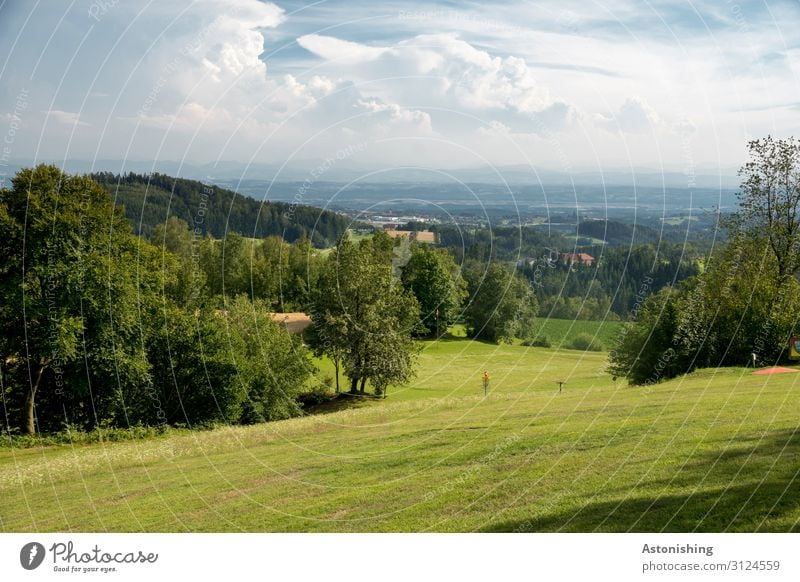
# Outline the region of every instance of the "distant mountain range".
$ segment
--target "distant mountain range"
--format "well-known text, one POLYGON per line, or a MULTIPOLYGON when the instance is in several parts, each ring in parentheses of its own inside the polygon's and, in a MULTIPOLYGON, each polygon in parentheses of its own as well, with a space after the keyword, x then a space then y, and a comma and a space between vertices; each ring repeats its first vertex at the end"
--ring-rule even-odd
POLYGON ((604 170, 565 172, 519 166, 446 169, 411 167, 401 167, 386 169, 376 172, 374 168, 347 167, 344 162, 321 166, 324 160, 306 160, 284 165, 278 164, 245 164, 233 161, 202 164, 167 160, 141 161, 106 159, 97 161, 73 160, 51 162, 72 173, 107 172, 144 174, 154 172, 185 178, 214 182, 223 181, 229 184, 238 180, 263 180, 281 182, 300 182, 321 180, 345 183, 356 181, 375 183, 435 183, 540 184, 549 185, 657 187, 692 189, 737 189, 740 183, 735 168, 697 168, 685 171, 670 169, 662 170, 651 168, 611 168, 604 170), (320 167, 325 168, 323 173, 318 172, 320 167))

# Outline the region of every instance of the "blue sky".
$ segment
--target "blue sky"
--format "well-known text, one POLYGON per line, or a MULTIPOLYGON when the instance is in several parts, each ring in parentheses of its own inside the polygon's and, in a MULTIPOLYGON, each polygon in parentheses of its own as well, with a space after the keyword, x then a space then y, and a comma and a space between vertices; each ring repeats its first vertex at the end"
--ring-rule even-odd
POLYGON ((309 166, 347 151, 342 164, 363 169, 409 165, 444 168, 523 164, 547 170, 576 171, 644 167, 686 172, 736 168, 743 161, 746 141, 762 135, 800 135, 800 3, 794 1, 638 2, 619 0, 588 2, 292 2, 248 0, 179 0, 167 2, 118 0, 0 0, 0 131, 5 157, 27 164, 35 160, 110 159, 262 162, 309 166))

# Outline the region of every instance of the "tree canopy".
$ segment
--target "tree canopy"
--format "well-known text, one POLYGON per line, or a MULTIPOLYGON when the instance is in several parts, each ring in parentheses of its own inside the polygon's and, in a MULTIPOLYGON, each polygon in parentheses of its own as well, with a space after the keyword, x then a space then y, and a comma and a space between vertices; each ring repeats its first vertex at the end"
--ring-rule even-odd
POLYGON ((421 316, 421 333, 438 337, 452 325, 460 315, 463 303, 466 296, 466 284, 461 274, 461 270, 448 250, 433 248, 427 245, 418 245, 412 251, 410 258, 402 270, 402 280, 404 287, 412 292, 419 303, 421 316))
POLYGON ((754 355, 756 362, 774 364, 785 358, 789 337, 797 331, 800 309, 796 300, 800 287, 795 275, 800 265, 797 261, 800 238, 798 207, 800 200, 800 145, 795 139, 779 140, 768 138, 749 142, 750 159, 741 169, 740 209, 727 222, 730 236, 728 244, 710 258, 703 272, 679 285, 667 287, 643 301, 634 321, 628 323, 609 359, 609 369, 614 374, 627 377, 634 384, 649 384, 703 367, 750 364, 754 355))
POLYGON ((88 177, 69 176, 50 165, 19 171, 10 188, 0 191, 0 359, 5 414, 26 432, 59 430, 65 425, 83 427, 176 424, 198 425, 214 422, 250 422, 288 417, 301 412, 294 398, 313 371, 303 343, 272 321, 268 304, 239 295, 221 304, 208 298, 205 272, 192 261, 193 240, 183 222, 169 221, 153 235, 160 248, 133 234, 130 224, 102 187, 88 177))
POLYGON ((158 224, 162 224, 173 216, 185 221, 193 231, 220 239, 232 231, 246 237, 263 238, 269 236, 278 236, 289 242, 293 242, 305 236, 317 247, 326 247, 335 243, 348 227, 350 222, 346 217, 330 211, 303 205, 257 200, 217 186, 182 178, 176 178, 158 173, 143 175, 131 173, 120 175, 105 172, 92 174, 91 178, 102 184, 108 191, 116 204, 124 207, 126 216, 134 226, 137 233, 150 236, 158 224))
POLYGON ((319 350, 342 364, 349 381, 351 393, 364 392, 368 380, 378 394, 383 394, 390 385, 406 383, 413 375, 413 366, 417 350, 411 336, 419 325, 419 304, 414 296, 393 273, 392 262, 394 243, 386 234, 379 232, 374 237, 355 243, 345 236, 332 251, 323 266, 311 313, 313 329, 311 336, 319 350))

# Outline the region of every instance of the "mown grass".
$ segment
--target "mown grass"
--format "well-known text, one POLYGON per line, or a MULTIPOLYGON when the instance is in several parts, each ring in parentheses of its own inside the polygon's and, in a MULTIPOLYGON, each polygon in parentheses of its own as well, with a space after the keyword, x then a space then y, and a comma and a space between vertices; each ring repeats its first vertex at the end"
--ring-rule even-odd
POLYGON ((604 348, 608 350, 613 349, 624 323, 620 321, 592 321, 540 318, 536 320, 535 336, 543 336, 548 338, 553 347, 567 347, 579 335, 584 333, 590 335, 604 348))
MULTIPOLYGON (((437 341, 423 342, 416 378, 409 385, 398 388, 390 388, 388 396, 391 401, 466 396, 483 394, 482 372, 487 369, 491 376, 490 391, 503 393, 523 391, 551 391, 558 381, 567 381, 570 387, 581 388, 609 379, 605 373, 607 354, 583 352, 569 349, 548 349, 519 346, 502 346, 467 339, 462 325, 451 328, 451 336, 437 341)), ((553 337, 564 338, 565 343, 581 333, 589 333, 593 336, 609 337, 619 329, 620 322, 607 322, 577 321, 573 327, 565 320, 540 320, 553 337)), ((328 360, 317 360, 316 365, 322 377, 335 375, 333 366, 328 360)), ((346 379, 342 376, 342 390, 346 390, 346 379)), ((371 404, 368 400, 363 405, 371 404)))
POLYGON ((0 450, 0 529, 7 531, 710 531, 790 531, 800 529, 800 435, 797 430, 798 374, 754 376, 744 369, 706 370, 649 388, 633 388, 603 373, 605 354, 515 346, 496 346, 456 339, 428 344, 421 357, 420 373, 415 383, 365 407, 250 427, 233 427, 139 441, 0 450), (486 367, 492 374, 491 393, 484 398, 478 375, 486 367), (565 391, 559 395, 553 379, 567 380, 565 391))

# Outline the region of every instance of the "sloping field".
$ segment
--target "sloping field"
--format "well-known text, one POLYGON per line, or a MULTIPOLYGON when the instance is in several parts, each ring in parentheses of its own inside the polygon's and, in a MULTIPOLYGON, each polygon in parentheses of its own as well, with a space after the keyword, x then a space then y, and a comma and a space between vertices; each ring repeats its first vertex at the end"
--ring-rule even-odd
POLYGON ((360 408, 263 425, 175 435, 143 441, 27 449, 0 449, 0 531, 579 531, 787 531, 800 529, 800 447, 797 374, 755 376, 745 369, 704 371, 650 388, 632 388, 603 374, 604 355, 453 340, 429 345, 422 357, 419 377, 413 385, 360 408), (477 374, 487 367, 492 375, 491 393, 484 399, 477 374), (566 391, 559 395, 553 379, 567 379, 566 391))

